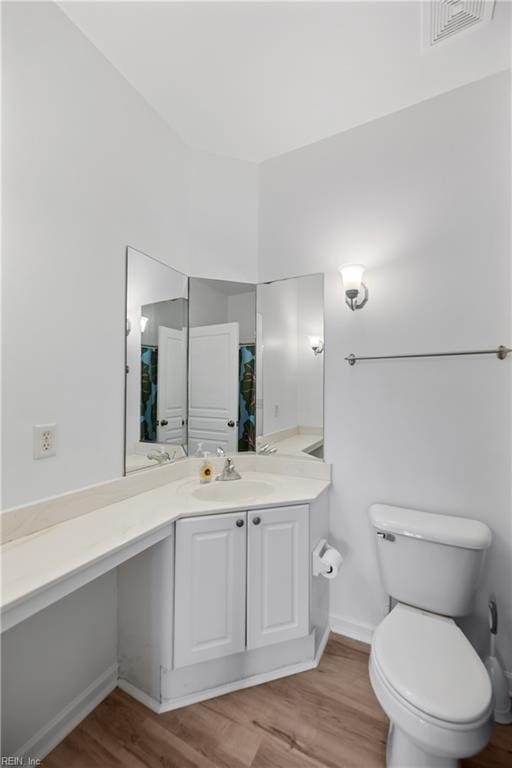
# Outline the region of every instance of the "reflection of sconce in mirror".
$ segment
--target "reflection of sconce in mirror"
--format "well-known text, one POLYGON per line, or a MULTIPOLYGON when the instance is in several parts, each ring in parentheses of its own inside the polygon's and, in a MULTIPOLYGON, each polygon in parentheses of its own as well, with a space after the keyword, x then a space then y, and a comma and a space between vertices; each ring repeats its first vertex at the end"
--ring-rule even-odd
POLYGON ((308 336, 308 338, 311 348, 316 356, 320 354, 324 351, 324 343, 323 339, 317 336, 308 336))
POLYGON ((345 294, 345 301, 352 311, 359 309, 365 306, 368 300, 368 287, 361 281, 365 270, 365 266, 358 264, 346 264, 338 267, 339 272, 343 283, 345 294))
POLYGON ((148 322, 149 318, 144 316, 141 316, 140 321, 140 330, 142 334, 145 332, 148 322))

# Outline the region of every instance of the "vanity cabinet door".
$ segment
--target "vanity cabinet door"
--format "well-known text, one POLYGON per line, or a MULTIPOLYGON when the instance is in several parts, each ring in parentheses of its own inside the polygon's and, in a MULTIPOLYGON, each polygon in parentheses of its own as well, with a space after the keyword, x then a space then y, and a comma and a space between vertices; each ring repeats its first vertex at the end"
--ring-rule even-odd
POLYGON ((246 512, 196 517, 180 520, 176 524, 175 579, 175 636, 174 659, 175 667, 181 667, 243 651, 245 646, 246 554, 246 512))
POLYGON ((294 506, 251 511, 248 515, 247 649, 251 649, 304 636, 309 633, 309 511, 307 506, 294 506))

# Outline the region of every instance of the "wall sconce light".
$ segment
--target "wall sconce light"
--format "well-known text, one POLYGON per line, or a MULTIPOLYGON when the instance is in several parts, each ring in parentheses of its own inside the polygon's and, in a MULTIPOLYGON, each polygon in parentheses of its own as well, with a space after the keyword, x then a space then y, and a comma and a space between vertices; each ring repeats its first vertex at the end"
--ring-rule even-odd
POLYGON ((140 321, 140 330, 142 334, 144 333, 149 320, 149 318, 145 316, 141 316, 140 321))
POLYGON ((324 343, 323 339, 317 336, 308 336, 309 343, 313 351, 315 356, 321 354, 324 350, 324 343))
POLYGON ((368 300, 368 289, 362 280, 365 269, 364 265, 356 264, 346 264, 338 267, 339 272, 342 280, 345 292, 345 301, 352 311, 363 308, 368 300))

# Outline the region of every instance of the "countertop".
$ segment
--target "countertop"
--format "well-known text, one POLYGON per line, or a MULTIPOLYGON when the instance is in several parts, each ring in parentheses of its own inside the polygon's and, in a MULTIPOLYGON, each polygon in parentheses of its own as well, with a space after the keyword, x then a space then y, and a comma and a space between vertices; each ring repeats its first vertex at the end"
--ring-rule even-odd
POLYGON ((323 461, 311 454, 323 445, 323 431, 320 429, 306 428, 298 426, 269 433, 258 438, 258 444, 261 445, 268 443, 276 449, 276 453, 283 456, 301 457, 315 461, 323 461))
POLYGON ((277 441, 274 444, 279 454, 293 455, 297 455, 315 460, 321 460, 309 454, 323 445, 323 435, 319 434, 304 434, 300 433, 277 441))
POLYGON ((251 509, 312 502, 330 485, 329 479, 280 474, 268 471, 269 462, 257 462, 264 471, 242 470, 243 479, 271 483, 274 487, 270 495, 248 502, 215 502, 196 499, 190 492, 199 484, 195 464, 189 459, 191 474, 174 481, 93 510, 5 544, 1 548, 2 589, 1 594, 2 628, 6 629, 102 573, 147 547, 171 534, 173 522, 182 517, 227 512, 246 508, 251 509), (88 568, 92 577, 84 580, 77 576, 88 568), (54 595, 50 595, 51 588, 59 585, 54 595), (25 606, 32 599, 34 606, 25 606))

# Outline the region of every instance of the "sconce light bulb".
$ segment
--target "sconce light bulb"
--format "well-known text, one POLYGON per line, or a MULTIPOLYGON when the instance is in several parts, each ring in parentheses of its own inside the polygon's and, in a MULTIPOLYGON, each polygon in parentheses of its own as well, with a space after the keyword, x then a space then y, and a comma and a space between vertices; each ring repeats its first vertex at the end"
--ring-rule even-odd
POLYGON ((348 291, 355 291, 357 296, 360 290, 365 269, 365 266, 361 264, 346 264, 338 266, 338 270, 342 279, 345 291, 348 296, 348 291))
POLYGON ((149 318, 145 316, 141 316, 140 321, 140 328, 142 335, 145 331, 149 320, 149 318))

